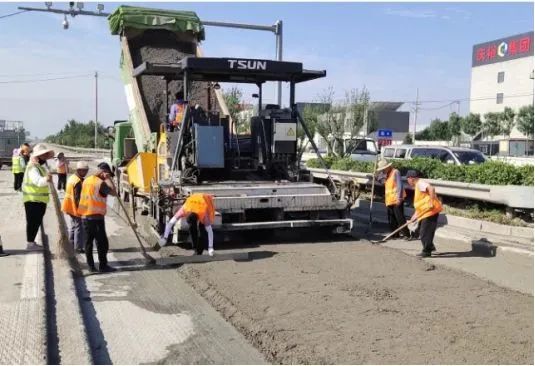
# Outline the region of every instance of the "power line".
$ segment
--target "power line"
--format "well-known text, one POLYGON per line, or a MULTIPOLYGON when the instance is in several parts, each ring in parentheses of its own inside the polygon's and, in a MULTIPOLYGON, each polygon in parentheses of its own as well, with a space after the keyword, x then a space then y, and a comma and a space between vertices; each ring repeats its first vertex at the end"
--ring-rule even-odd
POLYGON ((41 82, 50 81, 63 80, 79 78, 83 78, 93 76, 88 74, 87 74, 82 75, 68 76, 63 77, 51 78, 42 79, 24 80, 18 80, 0 81, 0 84, 11 84, 28 83, 41 82))
POLYGON ((9 77, 35 77, 44 76, 57 75, 66 76, 70 74, 80 74, 80 70, 76 71, 68 72, 70 71, 58 72, 53 72, 35 73, 15 74, 0 74, 0 78, 9 77))
MULTIPOLYGON (((427 103, 453 103, 465 101, 472 101, 489 100, 493 100, 497 98, 494 96, 492 97, 469 98, 460 98, 448 100, 420 100, 419 99, 418 104, 427 103)), ((531 93, 526 93, 528 94, 505 95, 504 94, 504 99, 508 98, 512 98, 529 96, 533 96, 535 94, 531 93)), ((402 103, 415 104, 415 101, 401 101, 402 103)))
POLYGON ((0 16, 0 20, 1 19, 9 17, 23 13, 29 11, 27 10, 23 10, 18 12, 13 13, 0 16))

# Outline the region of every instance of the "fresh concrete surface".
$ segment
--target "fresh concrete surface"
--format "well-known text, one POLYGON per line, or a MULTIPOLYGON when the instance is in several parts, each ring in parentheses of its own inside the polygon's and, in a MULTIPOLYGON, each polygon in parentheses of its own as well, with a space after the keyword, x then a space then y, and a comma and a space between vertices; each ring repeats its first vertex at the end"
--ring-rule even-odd
MULTIPOLYGON (((81 299, 84 319, 88 333, 94 363, 134 364, 147 363, 191 364, 260 364, 265 363, 263 356, 231 325, 185 282, 177 275, 176 267, 145 267, 142 257, 139 253, 135 238, 129 226, 111 211, 106 219, 106 225, 110 244, 109 263, 120 270, 110 274, 88 274, 83 263, 85 277, 75 280, 81 299)), ((151 256, 158 257, 158 253, 150 252, 151 256)), ((84 257, 79 256, 81 262, 85 263, 84 257)))
POLYGON ((4 250, 11 255, 0 259, 0 364, 47 364, 44 266, 43 251, 31 252, 26 251, 25 216, 21 193, 14 192, 12 187, 13 177, 10 170, 5 168, 0 171, 0 210, 2 217, 0 224, 0 234, 2 238, 4 250))
MULTIPOLYGON (((491 282, 499 286, 528 294, 533 295, 534 285, 533 253, 526 250, 499 246, 495 257, 489 256, 489 252, 474 250, 471 239, 465 235, 460 234, 446 227, 442 227, 439 236, 438 231, 434 241, 438 251, 430 258, 423 259, 430 263, 470 274, 477 277, 491 282)), ((403 240, 390 240, 380 245, 400 250, 409 255, 413 256, 421 252, 422 245, 420 240, 407 241, 403 240)), ((375 224, 372 228, 377 239, 389 233, 385 224, 375 224)), ((357 226, 359 236, 364 237, 365 225, 357 226)))

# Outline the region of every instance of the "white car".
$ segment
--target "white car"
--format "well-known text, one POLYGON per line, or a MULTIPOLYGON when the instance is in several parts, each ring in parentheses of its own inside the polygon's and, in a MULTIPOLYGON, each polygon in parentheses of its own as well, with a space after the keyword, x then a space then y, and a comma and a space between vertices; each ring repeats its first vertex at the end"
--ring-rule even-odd
POLYGON ((395 145, 391 146, 385 146, 382 150, 382 157, 388 159, 411 159, 419 157, 426 158, 434 158, 439 160, 444 163, 450 164, 461 165, 478 164, 483 163, 488 160, 479 150, 457 147, 428 146, 420 145, 395 145))

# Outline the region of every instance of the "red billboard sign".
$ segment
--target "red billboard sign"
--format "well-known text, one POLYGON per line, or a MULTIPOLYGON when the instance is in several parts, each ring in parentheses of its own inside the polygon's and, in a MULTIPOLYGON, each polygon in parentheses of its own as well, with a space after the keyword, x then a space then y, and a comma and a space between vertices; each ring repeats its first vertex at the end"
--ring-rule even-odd
POLYGON ((497 40, 476 45, 473 48, 472 63, 472 67, 495 63, 529 56, 533 56, 533 31, 497 40))

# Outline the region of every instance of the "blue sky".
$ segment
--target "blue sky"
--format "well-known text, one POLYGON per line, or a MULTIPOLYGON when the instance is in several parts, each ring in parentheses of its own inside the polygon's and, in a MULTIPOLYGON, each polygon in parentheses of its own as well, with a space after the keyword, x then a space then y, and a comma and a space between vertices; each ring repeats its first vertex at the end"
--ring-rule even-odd
MULTIPOLYGON (((308 83, 297 89, 297 101, 314 101, 325 88, 333 86, 340 99, 348 89, 367 87, 373 100, 414 101, 418 87, 421 100, 442 100, 465 99, 469 97, 472 46, 478 43, 533 30, 533 5, 529 3, 137 3, 142 6, 196 11, 201 19, 273 25, 278 18, 284 21, 284 59, 303 62, 306 68, 327 70, 327 78, 308 83)), ((0 20, 0 118, 23 120, 33 135, 42 136, 58 131, 70 117, 84 121, 94 118, 94 78, 90 76, 97 69, 102 76, 99 80, 99 120, 106 125, 127 117, 127 107, 118 67, 120 51, 118 37, 109 34, 106 18, 80 17, 70 18, 70 30, 62 30, 60 15, 41 13, 25 13, 0 20), (77 79, 30 83, 1 83, 5 81, 79 75, 87 75, 77 79)), ((203 47, 206 55, 260 58, 273 58, 275 53, 275 38, 267 32, 246 31, 207 27, 203 47)), ((425 103, 418 115, 418 128, 422 128, 435 117, 444 118, 457 109, 456 105, 435 109, 447 103, 425 103)), ((21 3, 0 3, 0 16, 14 12, 21 3)), ((461 102, 461 115, 468 112, 469 102, 461 102)), ((274 85, 267 88, 267 97, 275 98, 274 85)), ((118 3, 105 3, 106 11, 113 11, 118 3)), ((66 8, 65 3, 54 3, 55 8, 66 8)), ((43 7, 43 3, 24 3, 32 6, 43 7)), ((401 108, 409 111, 412 105, 408 103, 401 108)), ((95 4, 85 3, 86 9, 94 8, 95 4)))

